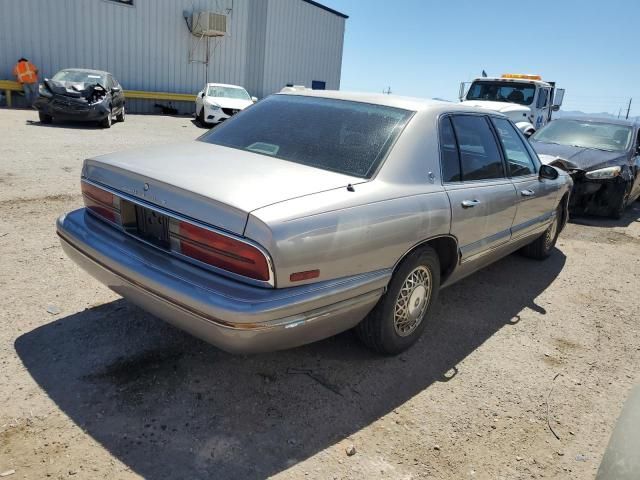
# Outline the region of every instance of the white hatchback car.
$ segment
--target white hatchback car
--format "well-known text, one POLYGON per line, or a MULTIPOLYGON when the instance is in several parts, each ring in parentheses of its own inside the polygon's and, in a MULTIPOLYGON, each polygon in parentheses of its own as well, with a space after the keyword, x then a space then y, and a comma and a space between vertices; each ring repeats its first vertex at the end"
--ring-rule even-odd
POLYGON ((243 87, 232 85, 212 83, 208 83, 196 96, 196 117, 201 125, 215 125, 229 118, 240 111, 256 102, 257 97, 251 97, 243 87))

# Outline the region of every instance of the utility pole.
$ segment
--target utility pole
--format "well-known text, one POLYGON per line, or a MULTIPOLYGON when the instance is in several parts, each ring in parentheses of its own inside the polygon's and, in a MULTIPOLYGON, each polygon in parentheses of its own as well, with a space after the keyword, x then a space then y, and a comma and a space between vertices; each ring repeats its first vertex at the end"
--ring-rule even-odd
POLYGON ((629 117, 632 101, 632 98, 630 98, 627 111, 626 115, 626 119, 630 118, 629 117))
POLYGON ((392 93, 390 85, 389 87, 388 85, 387 90, 383 90, 383 94, 391 95, 390 94, 392 93))
POLYGON ((621 114, 621 108, 620 106, 617 118, 619 119, 621 114))

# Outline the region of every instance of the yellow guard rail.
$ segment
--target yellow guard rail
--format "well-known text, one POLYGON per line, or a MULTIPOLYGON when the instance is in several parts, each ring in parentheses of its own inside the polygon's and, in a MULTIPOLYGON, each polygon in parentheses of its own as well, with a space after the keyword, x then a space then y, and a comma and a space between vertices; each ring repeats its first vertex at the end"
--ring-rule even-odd
MULTIPOLYGON (((195 101, 196 95, 194 94, 169 93, 165 92, 150 92, 146 91, 124 90, 125 98, 134 99, 159 100, 170 101, 178 101, 191 102, 195 101)), ((4 90, 7 101, 7 106, 12 107, 12 91, 22 91, 22 86, 17 82, 9 80, 0 80, 0 91, 4 90)))

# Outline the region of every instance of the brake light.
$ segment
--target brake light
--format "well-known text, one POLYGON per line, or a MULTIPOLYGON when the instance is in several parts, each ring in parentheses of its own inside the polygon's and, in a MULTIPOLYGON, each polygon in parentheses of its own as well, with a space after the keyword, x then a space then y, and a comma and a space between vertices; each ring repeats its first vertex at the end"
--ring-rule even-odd
POLYGON ((247 243, 224 236, 209 230, 184 221, 171 221, 171 234, 173 238, 172 249, 177 245, 178 252, 184 255, 202 262, 228 271, 236 274, 263 281, 270 281, 270 271, 268 262, 264 254, 258 249, 247 243))
POLYGON ((114 223, 120 223, 120 199, 111 193, 98 187, 83 181, 81 184, 81 188, 85 205, 90 211, 103 218, 114 223))

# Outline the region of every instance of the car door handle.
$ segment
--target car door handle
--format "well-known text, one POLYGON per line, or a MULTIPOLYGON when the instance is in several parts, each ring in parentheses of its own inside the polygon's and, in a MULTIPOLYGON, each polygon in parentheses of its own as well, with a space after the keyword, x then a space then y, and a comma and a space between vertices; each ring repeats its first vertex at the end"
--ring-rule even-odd
POLYGON ((461 206, 464 208, 471 208, 481 203, 479 200, 473 199, 475 200, 465 200, 461 202, 461 206))
POLYGON ((521 196, 528 197, 533 196, 535 195, 535 191, 526 189, 520 191, 521 196))

